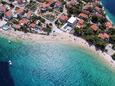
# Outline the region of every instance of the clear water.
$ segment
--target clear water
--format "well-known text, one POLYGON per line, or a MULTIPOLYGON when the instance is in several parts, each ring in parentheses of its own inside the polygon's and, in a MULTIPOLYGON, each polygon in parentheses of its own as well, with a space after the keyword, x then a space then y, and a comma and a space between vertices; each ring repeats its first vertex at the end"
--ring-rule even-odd
MULTIPOLYGON (((9 70, 11 75, 10 77, 12 78, 14 85, 15 86, 115 86, 115 73, 111 71, 108 67, 104 65, 100 59, 92 54, 89 53, 92 53, 78 47, 73 47, 75 46, 70 45, 55 43, 40 43, 20 42, 11 42, 11 44, 8 43, 8 40, 1 38, 0 39, 0 62, 11 60, 12 61, 12 65, 9 65, 9 70)), ((1 86, 3 86, 4 85, 0 85, 1 86)))
POLYGON ((103 4, 103 6, 104 6, 107 13, 107 14, 114 24, 115 24, 115 0, 101 0, 103 4))

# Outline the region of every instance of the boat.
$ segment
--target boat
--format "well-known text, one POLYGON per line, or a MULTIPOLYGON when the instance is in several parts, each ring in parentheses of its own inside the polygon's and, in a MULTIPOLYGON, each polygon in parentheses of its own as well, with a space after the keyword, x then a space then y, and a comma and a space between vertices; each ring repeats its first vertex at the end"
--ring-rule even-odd
POLYGON ((9 42, 8 40, 9 44, 11 43, 10 39, 9 42))
POLYGON ((10 60, 8 61, 9 65, 12 65, 12 61, 10 60))

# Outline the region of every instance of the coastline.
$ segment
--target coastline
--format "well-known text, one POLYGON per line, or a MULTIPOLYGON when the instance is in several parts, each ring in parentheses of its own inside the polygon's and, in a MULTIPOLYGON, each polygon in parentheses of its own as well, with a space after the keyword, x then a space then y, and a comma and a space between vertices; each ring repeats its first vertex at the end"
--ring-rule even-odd
POLYGON ((112 60, 111 55, 110 57, 107 53, 100 51, 102 50, 96 50, 95 46, 91 46, 83 39, 79 37, 74 36, 71 34, 65 33, 61 33, 55 36, 51 35, 50 36, 35 34, 29 33, 25 33, 18 31, 11 31, 13 30, 6 31, 0 30, 0 35, 1 37, 5 37, 9 40, 14 41, 20 40, 21 41, 25 41, 25 40, 30 42, 37 43, 44 43, 48 42, 47 43, 49 42, 67 44, 77 47, 77 46, 84 49, 91 51, 91 54, 93 54, 103 60, 104 64, 108 64, 106 65, 113 69, 115 69, 115 61, 112 60))
POLYGON ((102 9, 105 15, 105 16, 109 22, 110 21, 113 25, 114 28, 115 26, 115 25, 111 19, 110 18, 107 11, 104 6, 101 0, 100 2, 101 7, 102 5, 102 9))
POLYGON ((107 14, 106 10, 101 0, 100 3, 101 7, 102 5, 102 9, 104 13, 106 16, 107 20, 111 22, 113 24, 112 20, 111 20, 107 14))

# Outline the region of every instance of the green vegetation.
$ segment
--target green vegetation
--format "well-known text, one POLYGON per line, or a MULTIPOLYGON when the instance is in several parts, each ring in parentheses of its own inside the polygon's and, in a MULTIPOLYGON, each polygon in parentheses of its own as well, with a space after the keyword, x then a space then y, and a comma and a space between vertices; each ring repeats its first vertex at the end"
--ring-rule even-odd
POLYGON ((39 16, 38 19, 43 23, 45 23, 45 19, 39 16))
POLYGON ((39 5, 34 1, 30 1, 30 3, 26 5, 26 8, 34 11, 37 9, 37 5, 39 5))
POLYGON ((113 44, 112 49, 115 50, 115 44, 113 44))
POLYGON ((51 34, 52 28, 51 29, 52 24, 51 26, 48 24, 47 23, 45 30, 43 31, 47 32, 47 34, 48 36, 50 32, 51 34))
MULTIPOLYGON (((97 49, 100 49, 104 51, 107 44, 111 43, 112 45, 113 43, 113 49, 115 49, 115 44, 114 46, 115 40, 115 29, 113 28, 107 29, 105 24, 107 24, 105 23, 109 21, 107 20, 103 11, 104 10, 100 10, 99 14, 103 16, 102 17, 95 15, 96 11, 95 7, 97 6, 101 8, 102 8, 100 4, 95 4, 91 7, 86 9, 86 8, 83 7, 86 5, 88 5, 89 2, 94 3, 94 1, 92 0, 78 0, 78 3, 80 4, 75 4, 71 6, 68 5, 66 6, 67 10, 67 14, 68 12, 69 16, 74 15, 78 17, 79 18, 84 20, 83 27, 79 28, 75 27, 74 30, 74 32, 75 30, 74 35, 76 35, 83 38, 84 39, 90 43, 88 44, 95 45, 97 49), (105 33, 110 36, 108 37, 110 38, 100 38, 99 35, 101 33, 105 33), (86 14, 89 18, 85 19, 83 17, 79 17, 79 14, 82 13, 86 14), (94 24, 97 26, 96 31, 95 29, 91 29, 90 27, 93 23, 94 24)), ((58 24, 57 21, 56 23, 58 24)))
POLYGON ((115 60, 115 52, 112 56, 112 59, 115 60))

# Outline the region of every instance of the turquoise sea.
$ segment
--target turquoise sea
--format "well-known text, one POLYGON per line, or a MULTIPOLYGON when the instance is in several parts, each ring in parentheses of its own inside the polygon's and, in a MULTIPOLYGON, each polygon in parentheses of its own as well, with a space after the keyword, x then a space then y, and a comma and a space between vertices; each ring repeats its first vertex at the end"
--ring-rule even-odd
POLYGON ((16 41, 18 42, 12 41, 10 44, 7 39, 3 38, 0 38, 0 86, 115 86, 115 72, 111 70, 103 62, 99 57, 94 55, 93 52, 86 50, 82 48, 71 45, 59 43, 34 43, 30 42, 16 41), (12 65, 9 65, 8 62, 9 60, 12 61, 12 65))
POLYGON ((115 23, 115 0, 101 0, 104 7, 108 16, 113 23, 114 25, 115 23))

